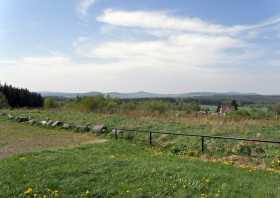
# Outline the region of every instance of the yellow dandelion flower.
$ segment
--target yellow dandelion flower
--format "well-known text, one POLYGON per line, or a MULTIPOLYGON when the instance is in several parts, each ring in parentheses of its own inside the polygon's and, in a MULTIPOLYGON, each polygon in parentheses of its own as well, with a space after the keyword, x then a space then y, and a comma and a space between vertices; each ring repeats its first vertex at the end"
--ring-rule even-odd
POLYGON ((24 192, 24 194, 28 194, 32 193, 33 189, 32 191, 32 188, 28 187, 30 188, 26 188, 28 189, 24 192))

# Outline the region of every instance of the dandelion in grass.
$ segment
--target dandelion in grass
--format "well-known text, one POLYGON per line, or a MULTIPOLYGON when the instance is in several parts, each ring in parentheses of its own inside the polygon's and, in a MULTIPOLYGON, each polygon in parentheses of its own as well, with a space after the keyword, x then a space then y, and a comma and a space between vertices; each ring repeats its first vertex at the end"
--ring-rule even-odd
POLYGON ((28 194, 32 193, 33 189, 30 187, 25 190, 24 194, 28 194))

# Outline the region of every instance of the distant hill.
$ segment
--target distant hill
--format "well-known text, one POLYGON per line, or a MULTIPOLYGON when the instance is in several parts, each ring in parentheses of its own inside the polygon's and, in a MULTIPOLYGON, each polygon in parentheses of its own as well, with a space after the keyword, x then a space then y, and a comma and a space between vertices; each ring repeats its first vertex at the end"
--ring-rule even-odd
POLYGON ((74 98, 78 96, 94 96, 101 95, 104 93, 98 92, 90 92, 80 93, 76 92, 78 93, 71 92, 73 93, 69 92, 40 92, 43 97, 50 97, 48 96, 57 97, 73 98, 74 98))
POLYGON ((106 93, 98 92, 86 92, 82 93, 66 92, 39 92, 45 97, 52 96, 56 97, 60 97, 73 98, 79 96, 89 96, 104 95, 109 96, 115 98, 129 99, 138 98, 183 98, 199 96, 210 96, 218 94, 219 93, 211 92, 196 92, 177 94, 160 94, 141 91, 139 92, 122 93, 120 92, 110 92, 106 93))
POLYGON ((201 104, 212 105, 216 105, 223 101, 236 100, 242 104, 268 104, 273 103, 280 102, 280 95, 263 95, 255 93, 250 93, 228 92, 221 93, 215 92, 195 92, 176 94, 160 94, 141 91, 139 92, 124 93, 118 92, 110 92, 106 93, 98 92, 72 93, 62 92, 41 92, 42 96, 46 97, 49 96, 65 98, 73 98, 79 96, 93 96, 102 95, 109 96, 113 98, 128 99, 157 99, 161 98, 168 99, 176 99, 180 98, 181 99, 193 101, 197 101, 201 104))
POLYGON ((234 96, 253 95, 257 95, 259 94, 251 93, 246 93, 244 94, 236 92, 227 92, 223 93, 211 92, 192 92, 188 93, 172 94, 160 94, 141 91, 139 92, 122 93, 120 92, 107 92, 109 93, 95 92, 73 93, 63 92, 41 92, 42 96, 46 97, 49 96, 61 97, 72 98, 79 96, 89 96, 104 95, 109 96, 115 98, 127 99, 146 98, 183 98, 198 97, 219 96, 234 96))

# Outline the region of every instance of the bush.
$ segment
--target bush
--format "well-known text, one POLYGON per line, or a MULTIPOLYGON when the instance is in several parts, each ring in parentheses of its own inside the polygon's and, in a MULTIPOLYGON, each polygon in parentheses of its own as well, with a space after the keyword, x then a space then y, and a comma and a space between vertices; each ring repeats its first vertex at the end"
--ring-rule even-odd
POLYGON ((228 113, 227 116, 231 118, 250 118, 250 112, 246 109, 240 109, 240 110, 228 113))
POLYGON ((144 107, 147 111, 155 113, 163 114, 164 113, 168 110, 169 106, 167 102, 159 101, 149 101, 144 103, 144 107))
POLYGON ((44 99, 44 108, 50 109, 51 108, 56 108, 58 106, 55 100, 53 99, 55 98, 49 97, 48 97, 44 99))
POLYGON ((98 112, 105 110, 106 104, 106 100, 104 96, 100 95, 101 96, 95 96, 83 97, 78 103, 80 110, 85 111, 100 111, 98 112))
POLYGON ((201 110, 201 109, 200 105, 196 102, 191 102, 187 103, 183 102, 181 102, 176 106, 176 110, 183 111, 187 112, 188 113, 199 111, 201 110))
POLYGON ((243 143, 244 142, 237 144, 233 149, 233 153, 240 155, 251 156, 252 152, 252 150, 249 144, 243 143))

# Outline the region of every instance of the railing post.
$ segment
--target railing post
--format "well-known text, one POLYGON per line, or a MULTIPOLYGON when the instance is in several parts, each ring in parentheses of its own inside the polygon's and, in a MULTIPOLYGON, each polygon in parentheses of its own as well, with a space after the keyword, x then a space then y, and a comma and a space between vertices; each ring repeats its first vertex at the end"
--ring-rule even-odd
POLYGON ((151 146, 152 144, 152 132, 150 130, 149 135, 149 142, 151 146))
POLYGON ((205 149, 204 147, 206 146, 204 145, 205 143, 205 137, 202 136, 201 139, 201 150, 203 154, 205 149))

